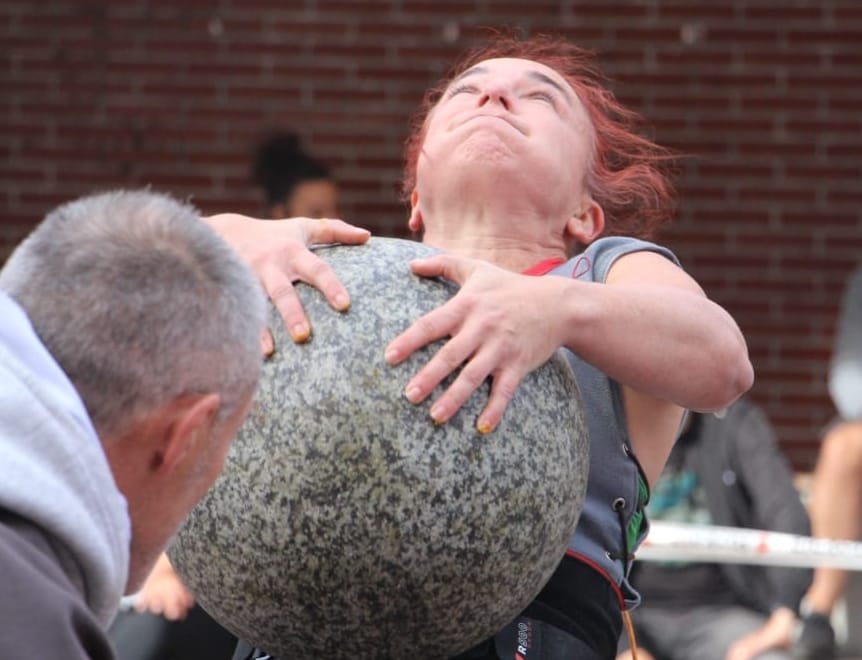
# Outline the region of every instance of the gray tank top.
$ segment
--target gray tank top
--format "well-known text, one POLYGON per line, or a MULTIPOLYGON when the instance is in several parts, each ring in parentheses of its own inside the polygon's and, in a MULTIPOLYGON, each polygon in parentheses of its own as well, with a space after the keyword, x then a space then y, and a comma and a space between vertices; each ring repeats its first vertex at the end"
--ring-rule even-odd
MULTIPOLYGON (((627 578, 635 548, 644 538, 648 528, 643 512, 648 496, 647 485, 632 451, 627 429, 620 387, 617 383, 570 351, 564 350, 575 374, 583 400, 590 437, 590 455, 587 494, 577 528, 569 544, 568 555, 588 564, 606 577, 617 592, 623 608, 630 608, 638 604, 640 597, 627 578)), ((679 266, 678 260, 671 251, 655 244, 627 237, 609 237, 595 241, 583 252, 549 271, 548 275, 571 277, 588 282, 604 282, 611 266, 620 256, 639 251, 650 251, 663 255, 679 266)))

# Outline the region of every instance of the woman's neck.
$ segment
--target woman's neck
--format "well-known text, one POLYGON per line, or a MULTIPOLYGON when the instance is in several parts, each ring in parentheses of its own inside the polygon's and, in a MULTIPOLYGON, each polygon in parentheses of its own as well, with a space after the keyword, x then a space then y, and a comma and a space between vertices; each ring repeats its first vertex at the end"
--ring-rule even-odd
POLYGON ((424 229, 423 242, 458 255, 487 261, 512 271, 521 271, 546 258, 566 258, 565 219, 555 222, 531 205, 505 198, 505 194, 486 198, 483 204, 477 203, 477 195, 468 203, 453 203, 458 197, 453 195, 442 205, 434 204, 422 209, 422 218, 424 229))
POLYGON ((486 261, 511 271, 520 272, 546 259, 557 258, 566 259, 566 252, 564 246, 554 246, 531 239, 512 236, 506 233, 498 235, 491 231, 470 231, 465 228, 458 232, 436 231, 432 228, 427 228, 423 237, 423 243, 433 246, 460 256, 486 261))

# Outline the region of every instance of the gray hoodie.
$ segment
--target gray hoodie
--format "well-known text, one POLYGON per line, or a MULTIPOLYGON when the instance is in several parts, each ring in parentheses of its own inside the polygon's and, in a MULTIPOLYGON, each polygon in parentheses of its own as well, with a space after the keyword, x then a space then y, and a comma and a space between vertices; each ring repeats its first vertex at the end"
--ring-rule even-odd
MULTIPOLYGON (((38 338, 24 312, 10 297, 0 291, 0 511, 26 523, 25 528, 43 534, 49 548, 60 572, 74 586, 86 608, 101 626, 106 627, 115 614, 126 583, 129 558, 130 526, 125 499, 117 489, 104 452, 83 404, 71 383, 38 338)), ((14 611, 17 602, 14 589, 0 589, 0 613, 14 611)), ((14 542, 6 544, 7 566, 0 565, 0 575, 11 571, 9 548, 24 547, 14 542)), ((4 617, 0 616, 0 638, 10 639, 17 631, 4 629, 4 617)), ((4 528, 7 540, 17 527, 13 525, 4 528)))

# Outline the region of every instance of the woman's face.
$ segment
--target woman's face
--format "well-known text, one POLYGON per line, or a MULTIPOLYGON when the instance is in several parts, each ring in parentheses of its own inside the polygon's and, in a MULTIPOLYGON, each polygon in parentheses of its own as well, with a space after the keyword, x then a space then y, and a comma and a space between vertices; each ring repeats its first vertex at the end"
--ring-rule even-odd
POLYGON ((272 218, 298 217, 321 218, 338 218, 338 191, 337 186, 333 181, 326 179, 318 179, 316 180, 305 180, 295 186, 291 194, 285 203, 274 205, 269 212, 272 218))
POLYGON ((428 117, 425 137, 417 168, 417 191, 421 200, 424 187, 453 167, 467 168, 468 172, 496 167, 500 173, 510 171, 517 179, 500 176, 500 187, 503 191, 514 183, 524 184, 518 177, 532 182, 537 198, 558 197, 558 203, 573 212, 584 194, 584 183, 593 142, 593 130, 584 107, 567 81, 554 70, 535 61, 513 58, 498 58, 482 61, 453 80, 428 117))

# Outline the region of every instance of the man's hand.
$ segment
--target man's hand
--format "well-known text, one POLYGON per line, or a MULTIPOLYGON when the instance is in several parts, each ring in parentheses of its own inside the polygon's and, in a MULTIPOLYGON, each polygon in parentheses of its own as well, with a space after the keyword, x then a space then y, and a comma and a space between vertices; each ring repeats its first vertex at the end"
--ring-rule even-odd
POLYGON ((310 250, 311 246, 329 244, 364 244, 370 236, 370 232, 336 219, 295 218, 283 220, 260 220, 236 214, 217 214, 203 219, 248 262, 259 278, 265 290, 279 311, 293 340, 299 343, 307 340, 310 335, 310 325, 294 287, 295 282, 302 281, 320 290, 333 308, 346 312, 350 304, 348 293, 327 263, 310 250))

